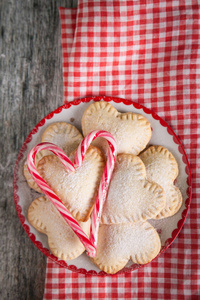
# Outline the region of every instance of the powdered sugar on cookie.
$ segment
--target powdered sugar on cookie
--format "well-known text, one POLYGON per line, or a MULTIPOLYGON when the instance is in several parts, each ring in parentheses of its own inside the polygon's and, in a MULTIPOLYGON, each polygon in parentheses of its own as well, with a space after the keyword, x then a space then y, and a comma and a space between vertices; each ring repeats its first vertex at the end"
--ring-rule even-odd
POLYGON ((147 263, 157 256, 160 250, 161 246, 160 240, 158 235, 155 229, 147 222, 143 223, 133 223, 123 224, 101 225, 99 231, 99 235, 97 247, 97 253, 96 257, 91 259, 99 268, 107 273, 113 274, 117 272, 125 266, 130 258, 134 263, 143 264, 147 263))
MULTIPOLYGON (((116 110, 112 105, 106 102, 101 101, 92 104, 86 109, 83 115, 82 120, 82 128, 84 136, 93 130, 105 130, 111 133, 115 139, 117 143, 117 153, 128 153, 136 155, 140 153, 144 149, 148 143, 151 137, 151 128, 150 124, 146 118, 142 115, 129 112, 127 113, 121 113, 116 110)), ((100 139, 95 140, 94 145, 98 147, 105 152, 107 147, 106 142, 99 138, 100 139)))
MULTIPOLYGON (((29 208, 28 213, 28 219, 32 226, 36 228, 39 231, 47 235, 48 237, 48 242, 50 249, 53 254, 61 259, 66 260, 70 260, 75 258, 81 255, 85 250, 84 246, 76 235, 70 227, 61 216, 52 203, 45 197, 39 197, 33 201, 29 208)), ((83 230, 89 235, 90 227, 90 221, 82 223, 82 222, 79 223, 83 230)))
POLYGON ((56 145, 60 148, 68 155, 78 147, 83 138, 81 134, 78 129, 74 126, 68 123, 64 122, 56 122, 58 123, 54 123, 47 127, 42 136, 42 142, 48 142, 52 143, 56 145))
MULTIPOLYGON (((66 207, 77 220, 82 221, 87 221, 91 213, 94 204, 97 191, 103 172, 105 164, 105 160, 104 157, 98 149, 94 147, 90 146, 87 151, 83 163, 75 172, 71 173, 68 172, 57 157, 52 155, 44 157, 38 164, 38 171, 42 177, 57 195, 61 200, 66 207)), ((73 160, 75 152, 70 155, 71 160, 72 158, 73 160)))
MULTIPOLYGON (((76 127, 68 123, 64 122, 58 122, 52 124, 47 127, 42 136, 41 141, 44 142, 50 142, 56 145, 60 148, 68 155, 77 148, 80 142, 82 141, 83 137, 79 131, 76 127)), ((27 163, 25 163, 24 168, 24 175, 30 188, 31 188, 40 193, 41 193, 41 190, 32 178, 29 172, 27 167, 27 163)), ((44 156, 51 155, 53 153, 47 150, 43 150, 36 155, 36 161, 35 159, 36 167, 38 163, 44 156)))
POLYGON ((178 165, 174 157, 170 151, 164 147, 160 146, 150 146, 147 150, 143 152, 140 156, 145 165, 147 174, 147 178, 152 181, 157 182, 161 186, 162 186, 166 194, 166 204, 162 211, 155 217, 159 219, 174 215, 180 208, 182 204, 182 196, 180 190, 174 185, 174 181, 178 175, 178 165))
POLYGON ((145 221, 154 217, 164 208, 166 200, 165 199, 165 194, 162 188, 158 184, 151 182, 146 179, 146 173, 144 165, 139 157, 128 154, 120 154, 117 158, 113 175, 109 188, 106 202, 104 206, 101 221, 105 224, 110 224, 145 221))

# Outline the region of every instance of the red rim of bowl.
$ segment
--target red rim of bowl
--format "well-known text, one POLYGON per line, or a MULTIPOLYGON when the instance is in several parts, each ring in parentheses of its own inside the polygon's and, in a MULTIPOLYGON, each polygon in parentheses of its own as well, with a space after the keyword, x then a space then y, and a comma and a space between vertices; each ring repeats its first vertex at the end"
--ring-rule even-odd
MULTIPOLYGON (((116 103, 122 103, 128 106, 133 106, 137 109, 142 109, 146 114, 150 114, 154 119, 159 121, 162 126, 167 128, 168 133, 173 136, 173 141, 179 145, 178 150, 182 155, 182 162, 186 165, 185 170, 187 177, 187 198, 185 201, 185 208, 182 213, 182 217, 177 224, 177 228, 173 230, 170 238, 166 240, 165 244, 158 255, 154 260, 161 254, 170 246, 177 236, 182 228, 184 223, 187 216, 190 205, 192 193, 192 180, 191 171, 188 159, 183 146, 180 140, 168 124, 160 117, 156 113, 142 105, 138 103, 120 98, 103 96, 96 97, 87 97, 77 100, 71 102, 59 107, 55 110, 42 119, 33 129, 28 136, 25 141, 19 152, 15 166, 14 172, 13 183, 13 188, 14 200, 18 216, 24 229, 31 240, 42 253, 49 258, 63 267, 76 272, 89 275, 107 276, 110 275, 102 271, 97 272, 94 270, 87 270, 83 268, 78 268, 73 265, 69 265, 64 261, 59 259, 50 253, 49 249, 43 247, 42 243, 36 240, 36 238, 34 234, 30 232, 30 228, 25 222, 25 218, 22 213, 22 209, 19 203, 20 198, 17 193, 18 191, 18 177, 19 161, 23 158, 23 154, 27 148, 27 144, 31 141, 34 134, 38 132, 39 128, 45 124, 45 121, 51 119, 55 114, 59 114, 63 109, 68 109, 72 106, 76 106, 82 103, 87 103, 91 101, 98 101, 103 100, 107 102, 112 101, 116 103)), ((146 265, 139 265, 133 264, 129 267, 125 267, 114 275, 123 273, 132 272, 146 265)))

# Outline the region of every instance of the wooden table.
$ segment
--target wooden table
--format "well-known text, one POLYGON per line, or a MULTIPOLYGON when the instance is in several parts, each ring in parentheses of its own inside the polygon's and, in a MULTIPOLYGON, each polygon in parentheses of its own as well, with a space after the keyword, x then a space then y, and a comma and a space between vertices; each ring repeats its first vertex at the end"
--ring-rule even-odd
POLYGON ((18 153, 25 139, 31 130, 43 117, 63 103, 62 55, 59 13, 58 6, 73 7, 77 6, 77 1, 47 0, 0 0, 1 20, 1 50, 0 54, 1 70, 0 78, 1 86, 0 92, 1 106, 0 151, 0 188, 1 192, 0 203, 0 228, 1 232, 0 245, 0 300, 25 299, 42 299, 44 288, 46 258, 34 245, 29 239, 18 218, 15 208, 12 189, 13 171, 18 153))

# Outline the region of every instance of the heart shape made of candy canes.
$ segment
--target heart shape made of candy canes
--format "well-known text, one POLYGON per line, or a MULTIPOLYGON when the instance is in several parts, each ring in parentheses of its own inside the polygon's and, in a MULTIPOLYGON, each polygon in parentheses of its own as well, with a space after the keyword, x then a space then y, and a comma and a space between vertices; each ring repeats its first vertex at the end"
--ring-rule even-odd
MULTIPOLYGON (((102 177, 106 161, 105 157, 101 151, 95 147, 90 145, 86 152, 83 163, 73 172, 68 172, 65 167, 56 155, 49 155, 44 157, 40 160, 36 166, 38 171, 41 176, 49 186, 56 194, 75 219, 80 222, 85 222, 89 219, 93 209, 95 202, 96 196, 100 181, 102 177)), ((76 150, 69 154, 66 153, 71 161, 74 162, 76 150)))
POLYGON ((31 175, 38 185, 43 193, 48 197, 71 228, 72 228, 83 244, 87 251, 89 256, 94 257, 96 254, 96 249, 99 225, 103 206, 106 196, 109 184, 113 170, 116 157, 116 141, 110 133, 106 131, 101 130, 99 131, 93 131, 86 136, 78 147, 75 155, 74 164, 73 164, 63 150, 51 143, 41 143, 37 145, 30 151, 28 155, 27 164, 29 171, 31 175), (35 165, 35 157, 37 153, 43 150, 48 150, 54 153, 60 160, 67 170, 69 172, 74 172, 77 167, 81 166, 85 156, 85 154, 92 141, 98 137, 106 138, 109 146, 109 150, 107 160, 96 198, 95 205, 92 212, 91 224, 90 231, 90 237, 87 236, 80 226, 76 220, 67 209, 59 198, 40 175, 35 165))

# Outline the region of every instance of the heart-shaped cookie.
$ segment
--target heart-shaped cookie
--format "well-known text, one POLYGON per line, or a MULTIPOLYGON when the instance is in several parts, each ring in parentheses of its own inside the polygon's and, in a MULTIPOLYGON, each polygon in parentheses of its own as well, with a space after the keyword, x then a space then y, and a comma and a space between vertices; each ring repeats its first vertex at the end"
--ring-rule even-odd
POLYGON ((165 218, 174 215, 180 208, 182 204, 182 196, 180 190, 174 185, 174 181, 178 175, 178 165, 174 157, 170 151, 164 147, 160 146, 150 146, 147 150, 143 152, 140 156, 145 165, 148 179, 157 183, 163 188, 166 194, 166 205, 155 218, 158 219, 165 218))
POLYGON ((91 259, 99 268, 107 273, 113 274, 117 272, 123 268, 127 263, 131 259, 134 263, 141 264, 145 264, 149 262, 157 256, 160 251, 161 245, 160 239, 155 229, 147 222, 143 223, 114 224, 108 225, 100 225, 98 239, 97 248, 97 252, 95 257, 91 259))
MULTIPOLYGON (((81 123, 82 123, 82 129, 84 136, 93 130, 105 130, 111 133, 115 139, 117 143, 117 153, 128 153, 136 155, 138 154, 145 148, 151 137, 151 126, 147 119, 142 115, 130 112, 126 113, 121 113, 116 110, 111 104, 103 101, 92 103, 86 110, 83 115, 81 123)), ((103 150, 105 154, 107 146, 103 140, 98 139, 92 144, 103 150)))
MULTIPOLYGON (((103 205, 106 198, 108 186, 110 181, 113 170, 116 157, 116 143, 114 139, 110 133, 103 131, 94 131, 89 134, 84 139, 79 146, 75 154, 74 165, 70 160, 63 150, 51 143, 42 143, 35 146, 29 153, 27 161, 29 171, 36 182, 39 186, 42 191, 51 201, 65 220, 71 227, 83 244, 88 252, 88 255, 93 257, 96 253, 96 248, 98 233, 99 224, 101 216, 103 205), (74 173, 80 168, 83 163, 86 153, 89 147, 93 140, 98 137, 103 137, 107 140, 109 147, 108 157, 101 180, 97 194, 94 208, 92 212, 92 215, 90 231, 90 239, 83 231, 75 218, 71 214, 67 208, 64 205, 57 195, 49 186, 43 178, 42 178, 35 165, 35 158, 38 152, 44 150, 48 150, 54 153, 60 159, 62 163, 66 168, 67 172, 74 173)), ((73 180, 74 187, 76 187, 76 181, 73 180)))
POLYGON ((164 208, 166 201, 165 194, 163 188, 156 183, 148 181, 146 178, 146 174, 145 167, 141 159, 137 156, 129 154, 118 154, 115 165, 106 200, 103 210, 101 222, 105 224, 113 224, 144 221, 154 217, 164 208))
MULTIPOLYGON (((68 123, 64 122, 59 122, 51 124, 47 127, 42 136, 41 142, 48 142, 52 143, 56 145, 60 148, 68 155, 77 148, 81 141, 82 141, 83 137, 79 131, 76 127, 68 123)), ((26 179, 29 186, 33 189, 40 193, 41 193, 41 190, 33 179, 28 170, 27 165, 27 161, 24 165, 24 175, 26 179)), ((37 165, 39 161, 43 157, 47 155, 52 155, 52 153, 47 150, 43 150, 37 154, 35 162, 37 167, 37 165)))
MULTIPOLYGON (((48 237, 48 241, 49 247, 52 253, 57 257, 64 260, 69 260, 74 259, 81 255, 85 250, 83 245, 77 236, 70 227, 61 216, 57 210, 51 202, 47 197, 39 197, 32 202, 28 210, 28 220, 32 226, 40 232, 45 233, 48 237)), ((90 220, 86 222, 80 222, 79 224, 84 231, 89 237, 90 229, 90 220)))
POLYGON ((42 136, 41 142, 47 142, 52 143, 56 145, 60 148, 68 155, 76 149, 77 149, 83 138, 82 134, 79 131, 76 127, 68 123, 64 122, 56 122, 58 123, 54 123, 47 127, 42 136))
MULTIPOLYGON (((65 206, 76 220, 83 222, 87 221, 89 218, 94 205, 99 184, 104 170, 105 164, 105 160, 104 156, 100 150, 96 147, 90 146, 86 152, 85 157, 81 166, 76 168, 75 172, 68 172, 57 156, 53 155, 46 156, 42 158, 39 162, 37 166, 38 171, 42 177, 49 186, 56 194, 60 199, 65 206)), ((69 155, 69 159, 74 163, 75 151, 69 155)))

